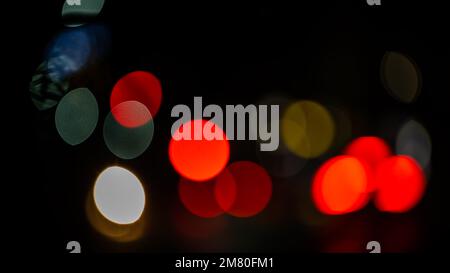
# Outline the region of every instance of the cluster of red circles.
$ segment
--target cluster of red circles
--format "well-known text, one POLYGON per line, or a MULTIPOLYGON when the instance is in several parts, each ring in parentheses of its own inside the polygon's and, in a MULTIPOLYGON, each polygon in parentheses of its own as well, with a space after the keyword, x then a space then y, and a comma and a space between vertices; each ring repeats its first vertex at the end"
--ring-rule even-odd
POLYGON ((424 194, 426 183, 424 172, 419 164, 411 157, 400 155, 393 155, 389 147, 382 139, 375 137, 362 137, 353 141, 345 150, 344 154, 333 158, 325 162, 318 170, 314 178, 312 188, 312 197, 317 208, 323 213, 331 215, 339 215, 353 212, 362 209, 372 198, 377 209, 385 212, 400 213, 407 212, 419 202, 424 194))
POLYGON ((251 217, 261 212, 268 204, 272 195, 272 181, 266 170, 255 163, 247 161, 238 161, 227 166, 230 155, 230 148, 228 139, 222 129, 211 121, 201 120, 193 120, 184 124, 175 132, 169 145, 169 158, 174 168, 181 176, 178 189, 180 199, 182 203, 192 214, 206 218, 216 217, 225 213, 237 217, 251 217), (215 135, 222 134, 222 139, 214 139, 206 134, 212 130, 203 130, 206 126, 213 129, 215 135), (192 139, 182 139, 177 135, 190 128, 192 139), (202 139, 194 140, 194 128, 202 128, 202 139))

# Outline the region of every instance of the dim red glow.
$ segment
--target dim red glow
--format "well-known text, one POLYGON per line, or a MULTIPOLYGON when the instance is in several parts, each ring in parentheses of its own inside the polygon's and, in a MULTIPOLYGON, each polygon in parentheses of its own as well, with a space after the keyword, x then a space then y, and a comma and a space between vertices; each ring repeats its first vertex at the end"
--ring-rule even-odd
MULTIPOLYGON (((126 101, 137 101, 145 105, 150 113, 150 116, 140 116, 140 119, 133 120, 127 119, 121 119, 121 116, 114 116, 119 123, 123 126, 131 128, 141 126, 148 122, 153 117, 155 117, 160 107, 162 99, 162 90, 160 82, 155 76, 150 73, 142 71, 136 71, 128 74, 121 78, 115 85, 112 91, 110 99, 110 105, 111 109, 114 109, 116 105, 126 101)), ((133 111, 131 108, 127 111, 133 111)))
POLYGON ((112 114, 115 120, 123 126, 129 128, 135 128, 144 125, 152 119, 152 117, 149 111, 145 105, 137 101, 125 101, 115 106, 111 111, 112 114))
POLYGON ((217 201, 222 208, 224 210, 231 215, 238 217, 251 217, 261 212, 266 207, 270 200, 272 195, 272 181, 266 170, 253 162, 243 161, 231 164, 227 169, 231 174, 234 179, 222 179, 217 181, 215 192, 217 201))
POLYGON ((203 183, 196 183, 181 177, 179 184, 178 190, 180 199, 183 204, 191 213, 200 217, 209 218, 215 217, 223 214, 223 211, 216 201, 214 192, 215 184, 215 180, 207 181, 203 183))
POLYGON ((356 139, 348 145, 345 150, 345 154, 348 155, 353 156, 357 158, 367 165, 369 169, 368 174, 369 191, 374 191, 377 186, 374 179, 373 180, 373 175, 376 169, 378 164, 384 159, 391 156, 391 151, 388 145, 381 138, 375 137, 361 137, 356 139))
POLYGON ((375 197, 375 204, 378 209, 382 211, 400 213, 408 211, 418 203, 424 194, 425 186, 425 176, 420 166, 412 158, 405 156, 394 156, 382 161, 376 170, 375 177, 378 188, 375 197))
POLYGON ((312 194, 313 200, 316 206, 322 213, 326 214, 335 215, 344 214, 356 211, 362 208, 368 201, 368 190, 367 169, 361 161, 354 157, 348 156, 338 156, 326 162, 317 172, 312 185, 312 194))
POLYGON ((171 163, 177 172, 182 176, 188 179, 199 182, 210 180, 223 171, 229 159, 229 144, 226 135, 220 127, 215 124, 211 125, 212 121, 200 120, 190 121, 182 125, 173 135, 169 145, 169 156, 171 163), (200 123, 201 123, 203 135, 202 140, 194 140, 194 125, 200 123), (213 128, 215 135, 219 134, 223 134, 223 139, 219 140, 218 139, 208 140, 214 138, 206 135, 209 130, 204 131, 203 129, 206 125, 213 128), (191 140, 182 139, 179 135, 182 134, 182 129, 191 126, 191 140))

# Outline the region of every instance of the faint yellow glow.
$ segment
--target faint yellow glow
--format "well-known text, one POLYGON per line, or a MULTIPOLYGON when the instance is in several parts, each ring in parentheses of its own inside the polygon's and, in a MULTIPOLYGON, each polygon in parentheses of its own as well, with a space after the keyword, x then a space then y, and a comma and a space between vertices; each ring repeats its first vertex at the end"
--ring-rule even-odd
POLYGON ((393 97, 404 103, 411 103, 417 98, 421 90, 421 74, 419 69, 415 62, 409 57, 403 54, 396 52, 387 52, 383 58, 381 66, 381 76, 383 85, 393 97))
POLYGON ((334 139, 335 131, 335 125, 332 117, 326 108, 316 102, 310 101, 300 101, 290 105, 287 109, 282 118, 281 125, 281 130, 282 138, 287 148, 293 153, 304 158, 315 158, 320 156, 329 149, 334 139))
POLYGON ((130 224, 136 222, 142 215, 145 205, 145 192, 141 183, 135 175, 126 169, 119 167, 110 167, 102 172, 97 179, 93 190, 95 204, 101 214, 110 221, 117 224, 130 224))

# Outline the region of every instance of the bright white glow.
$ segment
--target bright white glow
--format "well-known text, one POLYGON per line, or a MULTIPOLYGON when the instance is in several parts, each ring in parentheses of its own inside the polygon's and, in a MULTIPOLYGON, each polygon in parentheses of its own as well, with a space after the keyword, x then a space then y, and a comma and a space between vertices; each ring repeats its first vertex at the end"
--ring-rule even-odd
POLYGON ((145 194, 144 189, 141 183, 135 175, 126 169, 119 167, 110 167, 103 171, 98 177, 94 187, 94 200, 97 207, 100 212, 104 217, 113 222, 119 224, 130 224, 136 222, 142 215, 145 205, 145 194))

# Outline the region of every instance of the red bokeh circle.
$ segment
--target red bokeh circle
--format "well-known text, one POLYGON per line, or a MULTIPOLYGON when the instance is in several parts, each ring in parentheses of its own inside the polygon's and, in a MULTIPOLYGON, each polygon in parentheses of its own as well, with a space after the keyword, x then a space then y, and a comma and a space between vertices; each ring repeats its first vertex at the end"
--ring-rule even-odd
POLYGON ((423 171, 418 163, 413 159, 407 156, 393 156, 382 161, 377 168, 375 175, 376 182, 378 187, 375 196, 375 204, 378 209, 382 211, 397 213, 401 213, 406 212, 413 208, 421 199, 425 191, 426 181, 423 171))
POLYGON ((177 172, 182 176, 190 180, 201 182, 209 180, 213 178, 223 171, 229 159, 230 147, 226 135, 221 128, 210 121, 202 120, 196 120, 187 122, 181 126, 173 135, 169 145, 169 157, 172 165, 177 172), (222 135, 222 139, 216 139, 208 140, 210 136, 207 136, 208 133, 203 130, 205 126, 212 127, 217 135, 218 133, 222 135), (203 137, 201 140, 194 140, 194 128, 201 128, 203 137), (188 126, 191 130, 191 139, 184 139, 179 137, 188 126), (195 125, 200 124, 200 126, 195 125))
POLYGON ((145 124, 153 117, 154 119, 160 108, 162 100, 162 90, 160 82, 153 74, 143 71, 135 71, 124 76, 117 82, 113 88, 110 99, 110 108, 112 109, 119 104, 128 101, 138 101, 146 106, 151 115, 147 119, 131 120, 124 120, 119 116, 114 116, 121 125, 127 127, 137 127, 145 124))

